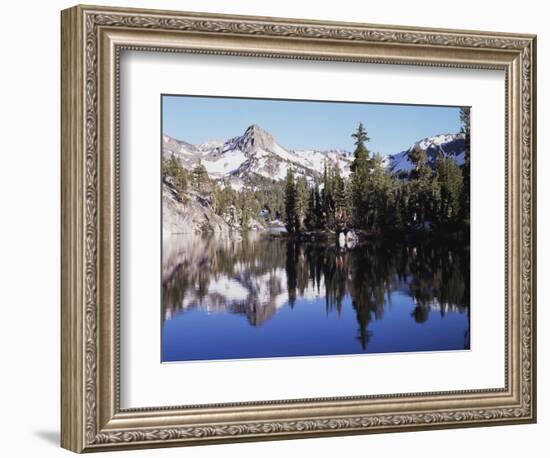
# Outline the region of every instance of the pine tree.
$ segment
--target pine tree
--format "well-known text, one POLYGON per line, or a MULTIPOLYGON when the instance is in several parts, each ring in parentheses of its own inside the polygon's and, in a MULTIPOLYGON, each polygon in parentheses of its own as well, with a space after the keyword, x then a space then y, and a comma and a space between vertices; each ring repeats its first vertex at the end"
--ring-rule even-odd
POLYGON ((459 112, 459 116, 462 127, 461 128, 461 132, 465 133, 467 137, 468 135, 469 137, 470 129, 470 108, 468 107, 463 107, 465 108, 460 108, 459 112))
POLYGON ((235 192, 229 185, 221 186, 216 185, 214 188, 215 206, 215 211, 217 215, 223 216, 228 210, 232 205, 237 205, 237 196, 235 192))
POLYGON ((461 198, 464 186, 462 171, 453 158, 440 156, 439 156, 436 162, 436 177, 434 181, 439 186, 439 195, 440 203, 437 221, 440 225, 451 225, 457 223, 461 215, 461 198))
POLYGON ((322 207, 323 217, 322 224, 324 228, 329 229, 333 228, 335 215, 334 202, 334 187, 333 172, 326 159, 324 166, 322 185, 323 183, 322 195, 322 207))
POLYGON ((396 231, 402 231, 406 229, 406 203, 405 188, 402 182, 398 180, 393 180, 393 190, 394 202, 393 206, 394 210, 393 221, 393 226, 396 231))
POLYGON ((163 180, 170 180, 179 196, 183 200, 187 189, 189 179, 188 175, 188 171, 184 168, 173 153, 170 158, 163 160, 162 168, 163 180))
POLYGON ((432 186, 433 172, 431 168, 428 164, 427 152, 422 149, 418 148, 409 153, 409 157, 413 163, 415 167, 410 174, 412 188, 410 189, 411 195, 409 200, 410 212, 412 219, 412 226, 419 228, 426 228, 426 225, 429 224, 433 217, 431 196, 432 194, 432 186))
POLYGON ((296 188, 293 170, 290 166, 287 170, 287 173, 285 181, 285 199, 284 197, 285 207, 284 220, 287 231, 292 234, 296 232, 297 226, 296 201, 296 188))
POLYGON ((354 151, 354 161, 350 167, 353 172, 356 168, 359 162, 363 163, 365 160, 368 164, 369 158, 369 152, 365 144, 370 140, 364 127, 362 122, 360 122, 356 132, 351 135, 355 140, 354 144, 356 147, 354 151))
POLYGON ((351 136, 355 139, 354 144, 356 146, 355 153, 354 151, 356 157, 359 150, 366 150, 365 143, 369 142, 370 140, 362 122, 360 122, 358 126, 356 131, 351 136))
POLYGON ((338 163, 335 163, 333 169, 334 207, 335 221, 337 228, 341 230, 347 226, 349 215, 349 205, 345 182, 341 175, 340 169, 338 163))
POLYGON ((315 195, 315 188, 313 187, 309 190, 309 194, 307 202, 306 214, 304 222, 305 225, 308 230, 313 230, 317 228, 316 214, 315 210, 316 206, 315 195))
POLYGON ((368 228, 376 231, 381 231, 391 227, 394 219, 394 210, 395 200, 393 190, 394 186, 390 172, 382 166, 382 158, 378 153, 372 160, 372 169, 369 183, 370 205, 369 209, 371 226, 368 228))
POLYGON ((308 206, 308 199, 309 195, 307 181, 303 176, 296 180, 295 190, 296 196, 296 223, 295 232, 301 232, 304 226, 304 222, 306 218, 306 213, 308 206))
POLYGON ((322 228, 324 223, 324 214, 322 201, 320 188, 318 183, 316 183, 315 186, 315 205, 316 227, 318 228, 322 228))
POLYGON ((402 180, 398 185, 398 207, 400 211, 401 228, 405 230, 409 229, 414 226, 414 212, 415 212, 411 188, 412 188, 411 182, 407 180, 402 180))
POLYGON ((470 216, 470 108, 461 108, 459 114, 462 126, 460 131, 465 134, 465 146, 466 144, 464 166, 462 167, 463 183, 463 187, 461 195, 461 213, 460 218, 465 224, 469 224, 470 216))
POLYGON ((351 182, 351 197, 353 209, 353 222, 356 227, 367 229, 369 225, 369 208, 370 204, 369 185, 369 178, 371 163, 368 150, 364 143, 370 140, 361 122, 356 131, 352 136, 355 140, 355 149, 354 154, 355 158, 351 166, 352 173, 351 182))
POLYGON ((172 152, 171 157, 167 159, 163 159, 162 167, 162 171, 163 179, 165 179, 169 177, 174 177, 180 165, 178 160, 172 152))
POLYGON ((210 191, 210 182, 207 171, 205 167, 200 160, 197 164, 193 169, 192 173, 192 177, 193 187, 196 192, 201 193, 206 193, 210 191))

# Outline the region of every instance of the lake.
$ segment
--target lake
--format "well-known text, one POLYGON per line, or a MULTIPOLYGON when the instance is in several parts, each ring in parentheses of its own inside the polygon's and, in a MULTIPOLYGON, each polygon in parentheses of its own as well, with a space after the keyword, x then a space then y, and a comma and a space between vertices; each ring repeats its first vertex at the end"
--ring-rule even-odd
POLYGON ((235 237, 187 235, 164 236, 162 272, 162 362, 229 359, 454 350, 470 349, 470 332, 469 247, 456 243, 430 241, 414 242, 365 242, 351 249, 342 248, 333 242, 298 241, 284 236, 254 233, 235 237))

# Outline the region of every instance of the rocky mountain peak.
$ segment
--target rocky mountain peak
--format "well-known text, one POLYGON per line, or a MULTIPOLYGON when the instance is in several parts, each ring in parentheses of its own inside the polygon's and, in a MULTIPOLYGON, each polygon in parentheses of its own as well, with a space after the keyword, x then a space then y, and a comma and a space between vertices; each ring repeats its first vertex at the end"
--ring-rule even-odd
POLYGON ((245 131, 244 135, 247 136, 260 136, 258 137, 267 136, 273 138, 270 133, 269 133, 260 126, 257 124, 251 124, 245 131))
POLYGON ((224 150, 233 149, 237 149, 246 154, 253 152, 253 150, 261 149, 267 151, 274 151, 278 145, 276 141, 272 135, 257 124, 252 124, 247 128, 242 136, 235 137, 227 141, 224 146, 224 150))

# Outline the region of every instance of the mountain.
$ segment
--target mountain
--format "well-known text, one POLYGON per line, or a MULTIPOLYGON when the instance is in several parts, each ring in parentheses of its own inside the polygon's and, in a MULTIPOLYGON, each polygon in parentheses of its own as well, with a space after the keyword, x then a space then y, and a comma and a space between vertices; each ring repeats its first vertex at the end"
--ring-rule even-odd
POLYGON ((464 165, 466 146, 465 133, 459 133, 457 134, 444 134, 425 138, 413 144, 406 150, 396 154, 391 154, 385 157, 382 162, 383 166, 388 167, 394 174, 403 173, 407 173, 414 169, 414 165, 410 158, 410 154, 416 151, 422 150, 426 152, 428 157, 428 163, 434 168, 435 162, 440 151, 445 156, 449 156, 453 157, 459 166, 464 165))
MULTIPOLYGON (((164 318, 168 319, 182 310, 200 309, 210 313, 231 313, 245 316, 252 326, 260 326, 280 311, 289 301, 289 286, 287 282, 287 272, 284 267, 285 251, 276 251, 275 258, 263 264, 258 256, 260 238, 257 232, 249 232, 236 238, 248 241, 244 245, 235 243, 235 234, 216 233, 211 237, 204 237, 199 234, 189 234, 185 237, 165 237, 162 246, 163 263, 162 268, 162 282, 167 291, 177 291, 177 293, 166 295, 163 302, 164 318), (231 269, 230 275, 225 268, 228 262, 231 269), (204 284, 203 278, 209 278, 208 284, 204 284), (181 288, 181 284, 189 285, 189 288, 181 288), (225 263, 219 261, 223 256, 225 263)), ((300 289, 300 298, 307 300, 318 300, 326 289, 324 276, 320 276, 315 282, 309 282, 305 287, 300 289)))
MULTIPOLYGON (((310 181, 322 174, 326 160, 338 164, 343 176, 349 176, 353 157, 352 153, 342 149, 320 150, 290 150, 281 146, 269 132, 255 124, 248 127, 242 135, 231 138, 225 141, 215 140, 196 145, 164 135, 162 149, 164 157, 176 156, 186 168, 191 169, 200 161, 205 167, 210 177, 218 180, 222 180, 236 189, 241 188, 245 180, 251 177, 261 177, 273 180, 284 180, 289 167, 293 168, 295 175, 304 176, 310 181)), ((388 168, 395 174, 410 172, 414 167, 409 154, 420 149, 427 152, 429 162, 433 167, 439 152, 454 157, 458 165, 463 165, 466 146, 465 135, 461 133, 433 136, 420 140, 402 152, 385 156, 382 161, 382 165, 388 168)))
POLYGON ((321 174, 326 160, 338 163, 344 176, 349 175, 353 156, 349 151, 335 149, 323 151, 313 150, 290 150, 281 146, 271 134, 257 125, 250 125, 242 135, 234 137, 224 142, 216 141, 195 145, 173 138, 167 135, 163 135, 163 157, 169 157, 174 154, 186 168, 191 168, 200 161, 206 168, 210 177, 216 179, 222 179, 233 187, 238 189, 246 178, 257 176, 274 180, 283 180, 287 173, 288 168, 292 167, 296 175, 301 175, 311 179, 321 174))

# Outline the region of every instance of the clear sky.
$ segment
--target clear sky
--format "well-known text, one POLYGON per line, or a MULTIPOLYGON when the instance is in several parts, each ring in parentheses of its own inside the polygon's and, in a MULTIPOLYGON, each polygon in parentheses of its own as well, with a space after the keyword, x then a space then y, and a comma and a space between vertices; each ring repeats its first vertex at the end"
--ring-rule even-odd
POLYGON ((402 151, 421 138, 441 134, 460 132, 459 107, 399 105, 359 103, 296 101, 215 97, 177 96, 163 96, 163 133, 184 141, 195 144, 211 140, 223 140, 240 135, 252 124, 257 124, 273 135, 280 145, 288 149, 324 149, 339 148, 353 150, 353 140, 351 135, 362 121, 371 140, 367 145, 370 150, 383 155, 402 151))

